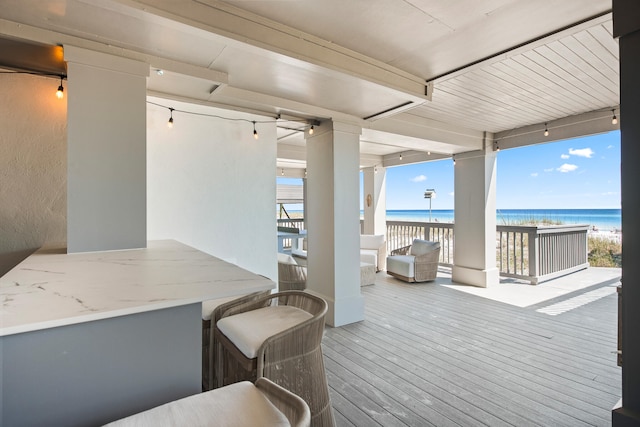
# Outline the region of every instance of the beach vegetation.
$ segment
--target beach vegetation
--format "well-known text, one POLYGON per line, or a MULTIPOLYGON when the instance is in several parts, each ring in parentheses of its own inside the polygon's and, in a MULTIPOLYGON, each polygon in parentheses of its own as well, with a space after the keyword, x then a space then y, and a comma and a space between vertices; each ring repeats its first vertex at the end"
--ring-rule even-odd
POLYGON ((620 241, 597 236, 588 236, 588 259, 590 267, 609 267, 622 268, 622 246, 620 241))

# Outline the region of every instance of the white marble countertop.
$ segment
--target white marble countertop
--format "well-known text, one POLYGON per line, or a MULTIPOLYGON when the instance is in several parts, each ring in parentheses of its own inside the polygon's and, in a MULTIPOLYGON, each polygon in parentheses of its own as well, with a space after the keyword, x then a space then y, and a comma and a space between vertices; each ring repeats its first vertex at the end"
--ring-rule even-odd
POLYGON ((0 278, 0 336, 9 335, 172 307, 275 288, 275 282, 188 246, 171 240, 149 241, 146 249, 67 254, 65 249, 51 249, 37 251, 0 278))

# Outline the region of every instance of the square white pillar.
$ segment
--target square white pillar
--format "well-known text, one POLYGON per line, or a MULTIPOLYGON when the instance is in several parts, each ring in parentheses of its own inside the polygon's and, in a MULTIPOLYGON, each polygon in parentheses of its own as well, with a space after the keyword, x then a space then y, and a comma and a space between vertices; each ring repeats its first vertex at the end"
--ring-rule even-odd
POLYGON ((489 150, 455 155, 455 208, 454 212, 455 224, 454 265, 452 271, 452 280, 459 283, 482 287, 499 283, 499 271, 496 265, 496 152, 489 150))
POLYGON ((65 93, 68 107, 67 232, 67 242, 68 252, 79 252, 141 248, 146 247, 146 80, 149 72, 149 64, 65 45, 65 59, 68 64, 68 89, 65 93))
POLYGON ((308 273, 307 280, 307 290, 325 299, 329 305, 326 321, 328 325, 339 326, 364 320, 364 300, 360 292, 359 211, 359 138, 361 127, 335 122, 324 122, 315 129, 313 136, 307 136, 307 191, 306 196, 308 273))

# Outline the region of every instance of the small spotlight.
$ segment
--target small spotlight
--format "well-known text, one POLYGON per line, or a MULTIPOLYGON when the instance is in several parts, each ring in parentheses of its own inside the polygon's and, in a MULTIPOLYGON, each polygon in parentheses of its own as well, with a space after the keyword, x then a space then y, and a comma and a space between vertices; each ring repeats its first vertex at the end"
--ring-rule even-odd
POLYGON ((616 115, 615 113, 615 109, 612 110, 613 115, 611 123, 613 124, 611 125, 615 125, 618 124, 618 120, 616 115))
POLYGON ((314 125, 311 125, 309 129, 309 135, 312 135, 314 132, 314 125))
MULTIPOLYGON (((259 136, 255 126, 257 122, 253 121, 253 133, 254 139, 258 140, 259 138, 259 136)), ((282 174, 284 175, 284 169, 282 174)))
POLYGON ((548 128, 547 123, 545 123, 545 127, 544 134, 545 137, 549 136, 549 132, 548 128))
POLYGON ((158 69, 157 68, 156 73, 158 76, 163 76, 164 72, 162 69, 158 69))

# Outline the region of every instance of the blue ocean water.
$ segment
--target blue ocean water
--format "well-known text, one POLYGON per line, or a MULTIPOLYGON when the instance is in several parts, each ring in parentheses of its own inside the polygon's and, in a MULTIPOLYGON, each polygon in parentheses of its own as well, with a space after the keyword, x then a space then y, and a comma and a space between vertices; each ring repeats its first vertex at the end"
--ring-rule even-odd
MULTIPOLYGON (((621 229, 621 209, 499 209, 496 218, 498 225, 518 224, 524 221, 532 221, 549 220, 565 224, 587 224, 596 227, 601 230, 608 230, 621 229)), ((430 210, 387 210, 386 218, 390 221, 409 221, 424 222, 429 221, 430 210)), ((431 210, 432 221, 445 222, 454 222, 454 210, 431 210)))

